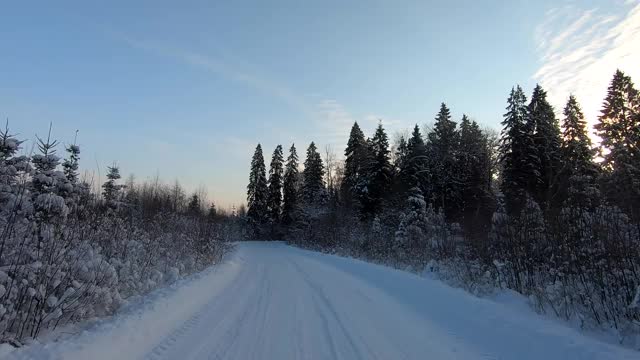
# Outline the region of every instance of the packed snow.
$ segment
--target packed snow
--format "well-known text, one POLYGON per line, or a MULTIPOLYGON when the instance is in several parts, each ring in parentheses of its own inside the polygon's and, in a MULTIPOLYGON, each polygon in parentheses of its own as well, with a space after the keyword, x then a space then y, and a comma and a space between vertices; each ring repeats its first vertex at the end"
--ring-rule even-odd
POLYGON ((99 323, 79 334, 57 342, 33 344, 8 354, 9 359, 340 359, 599 359, 639 359, 637 352, 593 339, 561 324, 521 309, 508 307, 486 299, 480 299, 431 279, 356 260, 302 250, 279 243, 246 242, 240 244, 226 262, 154 293, 143 301, 124 309, 120 314, 99 323))

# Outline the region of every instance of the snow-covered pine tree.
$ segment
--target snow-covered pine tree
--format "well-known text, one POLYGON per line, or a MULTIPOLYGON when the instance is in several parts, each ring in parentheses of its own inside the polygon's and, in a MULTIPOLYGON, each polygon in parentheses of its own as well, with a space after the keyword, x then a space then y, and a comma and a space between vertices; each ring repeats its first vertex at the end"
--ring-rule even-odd
POLYGON ((492 262, 496 267, 498 274, 498 285, 501 287, 510 287, 514 286, 516 276, 510 271, 513 267, 507 266, 512 257, 516 235, 516 230, 512 220, 507 211, 505 198, 502 194, 498 194, 497 199, 497 206, 491 220, 491 228, 489 234, 489 244, 490 248, 489 253, 493 257, 492 262))
POLYGON ((562 201, 559 195, 560 185, 560 179, 559 175, 562 167, 560 148, 561 144, 561 137, 560 128, 553 108, 547 100, 547 94, 541 86, 537 85, 534 89, 528 108, 528 114, 530 125, 534 130, 534 135, 535 156, 529 160, 535 161, 536 170, 534 174, 540 174, 538 179, 529 190, 531 194, 544 210, 548 212, 553 209, 558 210, 562 201))
POLYGON ((393 169, 390 160, 390 153, 387 135, 381 123, 380 122, 371 141, 371 158, 365 170, 368 185, 367 200, 363 205, 361 209, 361 215, 365 218, 378 214, 382 209, 383 200, 389 196, 393 179, 393 169))
POLYGON ((46 141, 38 137, 38 148, 40 153, 33 155, 31 160, 34 167, 33 178, 31 182, 32 189, 31 189, 35 213, 36 218, 44 223, 51 221, 56 218, 60 219, 65 218, 69 210, 64 199, 60 194, 64 192, 68 187, 68 182, 64 174, 56 169, 60 162, 60 158, 55 153, 55 147, 58 143, 50 138, 51 128, 46 141))
POLYGON ((406 234, 406 252, 412 258, 420 261, 424 260, 424 256, 427 248, 426 232, 428 231, 426 222, 427 216, 427 205, 421 190, 416 186, 409 191, 406 208, 402 221, 406 234))
MULTIPOLYGON (((24 267, 14 267, 17 271, 12 274, 16 278, 28 280, 28 282, 23 281, 19 291, 33 299, 38 299, 33 306, 23 303, 16 307, 22 307, 21 312, 25 322, 32 321, 29 331, 32 336, 37 333, 42 323, 56 315, 50 315, 57 305, 57 299, 54 293, 57 289, 51 284, 69 270, 65 260, 66 251, 65 247, 71 247, 72 243, 68 238, 69 234, 65 231, 67 216, 70 210, 63 196, 68 194, 69 182, 62 171, 56 170, 61 160, 55 153, 57 142, 51 139, 51 126, 46 141, 37 137, 39 153, 32 156, 32 161, 34 169, 31 181, 31 195, 34 211, 31 226, 31 235, 25 234, 24 241, 26 245, 15 260, 14 264, 30 264, 24 267)), ((25 335, 21 329, 20 336, 25 335)))
POLYGON ((117 208, 121 189, 124 187, 116 182, 121 178, 118 165, 113 165, 108 167, 107 180, 102 186, 103 190, 102 194, 105 201, 106 205, 112 208, 117 208))
MULTIPOLYGON (((7 215, 0 218, 0 220, 9 218, 9 214, 14 214, 18 212, 25 214, 22 208, 26 211, 30 206, 30 199, 25 194, 25 185, 26 175, 31 174, 32 169, 28 156, 16 156, 17 153, 23 141, 17 140, 15 136, 10 134, 8 127, 0 131, 0 214, 7 215)), ((2 257, 2 252, 0 249, 0 262, 2 257)))
POLYGON ((396 230, 393 243, 392 245, 394 258, 402 262, 406 261, 409 243, 408 242, 408 235, 406 225, 406 221, 404 216, 402 216, 397 230, 396 230))
POLYGON ((269 220, 273 226, 277 225, 281 221, 282 205, 283 170, 283 153, 281 145, 277 145, 273 153, 269 171, 267 204, 269 215, 269 220))
POLYGON ((526 104, 526 97, 521 87, 517 86, 511 90, 508 102, 507 111, 502 122, 503 128, 500 143, 500 160, 502 164, 502 182, 500 187, 505 199, 506 207, 508 212, 518 214, 524 206, 528 189, 533 188, 533 184, 537 184, 539 176, 536 172, 537 162, 533 137, 533 131, 526 104))
POLYGON ((209 207, 207 211, 207 219, 210 221, 215 221, 218 215, 217 210, 217 209, 214 202, 211 202, 209 207))
POLYGON ((290 147, 289 154, 285 167, 283 186, 283 195, 282 218, 283 224, 290 225, 294 223, 299 209, 299 204, 298 187, 297 185, 299 176, 298 163, 298 155, 294 144, 290 147))
POLYGON ((263 230, 262 228, 267 220, 268 216, 267 199, 268 190, 267 186, 266 171, 264 159, 261 145, 257 144, 252 160, 251 166, 249 183, 247 189, 247 204, 248 208, 247 213, 254 239, 262 235, 263 230))
POLYGON ((79 174, 78 174, 80 154, 80 147, 74 143, 75 144, 70 145, 65 148, 68 156, 62 163, 63 172, 67 180, 67 184, 62 194, 65 198, 69 207, 72 208, 87 205, 85 204, 80 204, 81 197, 86 202, 89 189, 87 185, 79 182, 79 174))
POLYGON ((546 224, 542 210, 533 197, 527 195, 524 206, 517 220, 517 241, 514 249, 512 261, 515 265, 521 282, 517 290, 525 294, 530 294, 535 290, 539 296, 539 289, 535 289, 534 285, 536 281, 535 277, 539 273, 556 272, 549 266, 553 263, 549 261, 540 261, 540 259, 553 259, 555 256, 555 250, 548 241, 546 224))
POLYGON ((580 107, 575 97, 571 95, 568 100, 564 109, 563 134, 561 148, 562 161, 564 165, 561 178, 564 182, 562 198, 565 199, 565 206, 574 206, 590 208, 597 205, 599 196, 599 191, 596 183, 598 174, 598 170, 594 160, 595 153, 587 129, 587 125, 580 107))
POLYGON ((69 156, 62 162, 63 171, 65 175, 69 182, 75 185, 77 183, 79 175, 78 173, 80 149, 78 145, 74 144, 66 147, 66 150, 69 156))
MULTIPOLYGON (((183 214, 165 212, 153 218, 143 218, 143 213, 105 211, 94 202, 85 202, 90 211, 85 212, 76 207, 69 208, 68 188, 77 175, 75 166, 62 166, 68 172, 58 171, 59 160, 54 152, 55 141, 38 139, 38 154, 32 156, 33 170, 27 156, 16 156, 20 143, 6 131, 0 131, 0 226, 3 230, 0 236, 0 333, 5 340, 11 338, 17 342, 36 338, 42 329, 111 314, 122 302, 121 296, 141 295, 161 285, 175 280, 177 276, 204 269, 224 253, 217 234, 212 239, 210 231, 204 231, 192 221, 186 221, 183 214)), ((128 191, 133 203, 156 207, 166 211, 183 207, 172 205, 184 199, 173 196, 174 190, 157 182, 144 188, 128 191)), ((116 176, 111 176, 112 182, 108 189, 117 190, 116 176)), ((74 158, 65 164, 72 164, 77 160, 78 150, 71 150, 74 158)))
MULTIPOLYGON (((562 242, 556 247, 554 257, 554 269, 562 274, 581 274, 581 277, 588 276, 594 258, 602 258, 601 246, 596 245, 601 241, 602 234, 596 234, 600 228, 597 224, 600 200, 600 190, 598 186, 599 169, 594 159, 596 153, 588 134, 587 125, 580 107, 575 97, 571 94, 564 108, 563 133, 561 149, 562 159, 564 165, 561 173, 562 185, 561 193, 564 200, 563 207, 557 219, 552 219, 551 224, 556 226, 554 237, 562 237, 562 242)), ((563 286, 556 290, 556 308, 561 308, 567 320, 575 310, 575 304, 587 305, 593 299, 573 295, 582 292, 575 290, 578 286, 571 282, 573 277, 569 277, 570 281, 563 281, 563 286)))
POLYGON ((605 195, 636 220, 640 220, 640 145, 640 96, 631 79, 621 71, 617 70, 608 89, 599 121, 595 126, 597 134, 602 140, 600 144, 600 155, 603 159, 602 164, 605 174, 605 195))
POLYGON ((198 217, 202 216, 202 209, 201 200, 198 194, 194 193, 195 194, 192 194, 187 205, 187 211, 186 209, 187 214, 192 215, 190 216, 198 217))
POLYGON ((461 201, 459 173, 456 168, 456 160, 458 155, 459 139, 460 135, 456 128, 456 123, 451 120, 450 110, 443 102, 436 117, 432 131, 428 135, 428 142, 427 146, 429 157, 430 181, 432 189, 431 196, 431 201, 437 209, 443 209, 447 217, 451 221, 457 221, 460 213, 461 201))
POLYGON ((387 240, 385 237, 386 235, 384 231, 379 217, 375 216, 371 223, 371 228, 370 228, 368 245, 369 249, 369 253, 375 258, 379 259, 383 259, 387 254, 389 249, 387 245, 387 240))
POLYGON ((305 204, 312 207, 316 207, 323 204, 326 197, 326 191, 324 181, 324 166, 320 155, 317 150, 315 143, 312 141, 307 150, 307 156, 304 164, 303 177, 303 185, 302 194, 305 204))

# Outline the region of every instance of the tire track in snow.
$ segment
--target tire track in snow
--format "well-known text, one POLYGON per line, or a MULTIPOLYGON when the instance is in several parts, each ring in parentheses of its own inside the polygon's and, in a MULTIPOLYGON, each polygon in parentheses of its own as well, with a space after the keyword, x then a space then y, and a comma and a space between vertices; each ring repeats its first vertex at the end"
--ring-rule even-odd
MULTIPOLYGON (((198 358, 198 353, 202 353, 202 347, 210 346, 211 342, 205 338, 206 333, 194 331, 206 324, 208 325, 208 331, 213 332, 217 329, 234 315, 234 311, 217 311, 221 309, 241 309, 245 310, 241 318, 243 318, 245 313, 249 310, 248 301, 249 297, 241 297, 237 295, 252 288, 246 286, 246 280, 251 277, 256 273, 263 274, 264 272, 260 271, 256 272, 251 270, 246 264, 244 268, 232 284, 225 290, 225 294, 215 294, 213 298, 202 307, 188 320, 183 325, 176 329, 164 338, 159 344, 155 346, 145 358, 145 360, 152 360, 171 359, 173 355, 170 352, 186 338, 193 341, 193 335, 202 340, 198 347, 189 349, 191 354, 182 354, 182 358, 198 358), (240 299, 246 299, 245 303, 242 307, 230 302, 233 298, 240 299), (229 294, 236 294, 237 297, 229 296, 229 294)), ((252 282, 251 283, 257 286, 260 282, 252 282)), ((231 331, 235 328, 231 327, 226 331, 231 331)), ((237 337, 231 337, 231 341, 237 337)))
MULTIPOLYGON (((319 311, 318 312, 322 318, 325 325, 325 329, 327 329, 327 333, 331 338, 334 345, 334 354, 338 354, 335 351, 335 341, 329 326, 328 327, 329 322, 326 316, 321 314, 326 313, 330 314, 333 321, 337 324, 340 331, 349 345, 353 354, 359 359, 377 359, 377 357, 367 345, 366 341, 360 341, 364 346, 369 356, 364 357, 351 333, 344 324, 332 303, 321 286, 314 282, 311 277, 298 263, 293 260, 290 260, 305 282, 313 292, 313 299, 319 311)), ((338 358, 338 356, 333 356, 333 358, 338 358)))

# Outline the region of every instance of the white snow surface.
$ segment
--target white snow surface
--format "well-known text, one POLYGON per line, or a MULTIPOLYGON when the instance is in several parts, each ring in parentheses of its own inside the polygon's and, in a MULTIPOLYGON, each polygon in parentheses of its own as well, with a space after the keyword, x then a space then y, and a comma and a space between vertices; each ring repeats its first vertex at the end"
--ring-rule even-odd
POLYGON ((545 360, 568 359, 640 359, 640 353, 593 339, 559 323, 520 309, 505 306, 490 300, 477 298, 433 280, 361 261, 296 249, 280 243, 239 243, 237 249, 226 262, 151 295, 142 301, 74 336, 58 342, 36 343, 6 355, 11 359, 277 359, 539 359, 545 360))

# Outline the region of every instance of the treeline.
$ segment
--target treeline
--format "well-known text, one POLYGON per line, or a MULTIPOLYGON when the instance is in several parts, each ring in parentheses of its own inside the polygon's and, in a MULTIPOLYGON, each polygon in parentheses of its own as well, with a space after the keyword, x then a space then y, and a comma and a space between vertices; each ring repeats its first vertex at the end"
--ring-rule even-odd
POLYGON ((239 238, 241 229, 236 219, 216 212, 213 205, 206 208, 201 195, 195 194, 187 198, 183 189, 177 184, 170 186, 154 181, 137 184, 131 179, 122 185, 118 166, 110 167, 101 194, 93 191, 90 179, 81 179, 79 175, 80 148, 76 144, 65 147, 67 155, 63 161, 56 153, 57 141, 38 139, 37 153, 30 156, 18 155, 22 143, 6 129, 0 132, 0 342, 9 342, 17 346, 49 329, 62 325, 112 313, 129 297, 143 294, 186 275, 199 271, 220 260, 229 247, 228 239, 239 238))
POLYGON ((529 101, 519 85, 513 88, 508 98, 500 136, 482 128, 465 115, 457 124, 451 117, 449 109, 443 102, 432 126, 424 136, 417 124, 409 137, 401 137, 392 147, 381 123, 368 139, 356 122, 352 127, 342 163, 327 152, 324 163, 314 142, 308 147, 303 170, 300 174, 296 148, 292 144, 286 162, 280 145, 273 153, 268 179, 261 146, 257 146, 251 165, 247 218, 252 237, 258 239, 287 239, 302 246, 353 255, 419 271, 426 268, 451 282, 475 292, 489 291, 493 288, 509 288, 528 296, 536 308, 587 326, 615 328, 622 337, 640 330, 640 96, 629 77, 617 70, 610 85, 595 130, 602 142, 593 147, 585 118, 575 97, 570 96, 562 113, 562 127, 542 87, 536 86, 529 101))

